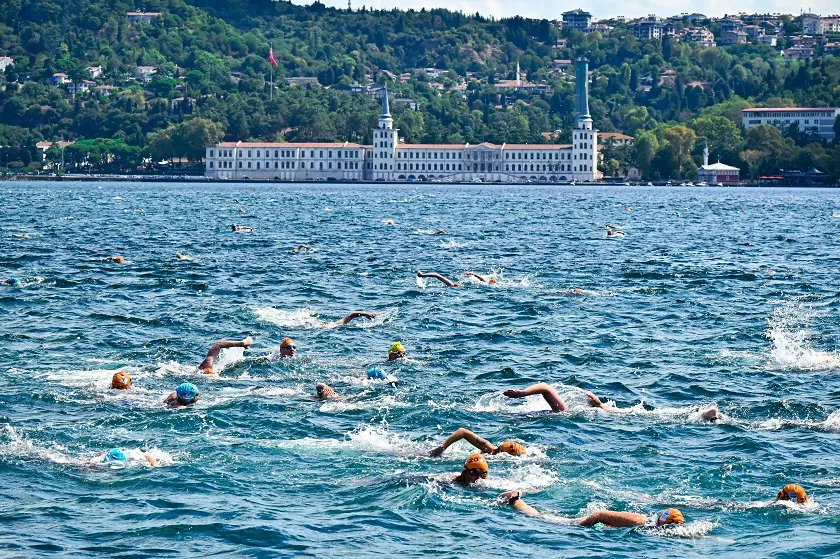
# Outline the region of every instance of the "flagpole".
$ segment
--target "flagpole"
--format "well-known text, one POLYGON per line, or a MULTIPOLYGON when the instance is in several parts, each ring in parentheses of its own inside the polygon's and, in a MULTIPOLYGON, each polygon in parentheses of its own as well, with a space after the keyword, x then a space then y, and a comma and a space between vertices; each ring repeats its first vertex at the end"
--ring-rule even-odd
MULTIPOLYGON (((273 64, 271 64, 270 85, 270 101, 273 101, 273 64)), ((270 47, 273 52, 273 42, 272 42, 270 47)))

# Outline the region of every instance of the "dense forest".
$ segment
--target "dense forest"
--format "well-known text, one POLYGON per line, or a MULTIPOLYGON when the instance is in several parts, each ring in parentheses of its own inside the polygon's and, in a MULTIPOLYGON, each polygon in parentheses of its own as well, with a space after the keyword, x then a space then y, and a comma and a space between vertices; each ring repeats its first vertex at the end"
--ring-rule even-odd
POLYGON ((840 59, 828 55, 811 61, 783 61, 774 47, 748 44, 708 48, 671 39, 642 41, 620 26, 606 35, 558 29, 548 21, 517 17, 499 20, 445 10, 338 10, 316 3, 306 6, 271 0, 115 0, 0 0, 0 55, 15 59, 4 74, 0 102, 0 167, 38 167, 35 144, 38 140, 89 140, 72 153, 75 159, 132 165, 146 157, 200 159, 203 149, 200 143, 215 140, 336 141, 368 142, 380 108, 375 98, 351 93, 353 83, 386 82, 396 96, 416 102, 416 111, 405 104, 392 103, 395 122, 407 142, 534 143, 568 141, 574 120, 573 76, 555 70, 553 60, 588 56, 592 70, 591 113, 601 131, 620 131, 636 137, 635 147, 607 148, 603 168, 609 174, 632 165, 641 169, 646 178, 693 177, 707 143, 713 158, 742 168, 744 177, 815 166, 840 178, 840 147, 790 130, 761 127, 743 132, 739 110, 752 106, 840 106, 840 59), (499 92, 494 84, 514 77, 517 61, 529 82, 548 84, 548 93, 499 92), (74 82, 91 81, 91 92, 70 96, 66 88, 49 85, 58 71, 74 82), (449 70, 434 80, 419 72, 406 81, 387 77, 427 67, 449 70), (313 76, 325 87, 288 87, 284 77, 313 76), (150 23, 128 23, 127 11, 163 12, 150 23), (138 65, 157 68, 149 83, 139 83, 134 76, 138 65), (268 88, 270 45, 280 66, 274 70, 273 99, 268 88), (113 91, 93 93, 94 85, 116 85, 113 91), (89 66, 101 66, 104 74, 92 80, 89 66), (466 88, 454 88, 468 74, 466 88), (95 158, 83 151, 98 146, 95 158))

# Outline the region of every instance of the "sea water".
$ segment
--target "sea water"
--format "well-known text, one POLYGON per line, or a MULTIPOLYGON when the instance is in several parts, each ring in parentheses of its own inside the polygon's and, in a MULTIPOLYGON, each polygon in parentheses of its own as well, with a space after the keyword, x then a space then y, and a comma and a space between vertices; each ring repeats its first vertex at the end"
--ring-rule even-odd
POLYGON ((20 278, 20 286, 0 285, 0 556, 127 556, 510 557, 605 556, 617 557, 768 556, 824 557, 840 554, 840 364, 837 339, 840 334, 840 193, 833 190, 654 188, 584 186, 31 183, 0 184, 0 275, 20 278), (490 476, 469 489, 447 484, 473 449, 461 441, 437 459, 427 453, 462 426, 497 444, 512 439, 527 445, 526 457, 490 456, 490 476), (568 525, 568 520, 602 508, 652 514, 666 507, 680 507, 688 523, 676 529, 588 529, 568 525), (539 397, 511 401, 500 392, 537 382, 552 384, 570 405, 570 413, 553 414, 539 397), (252 348, 225 351, 212 377, 195 369, 214 341, 254 336, 252 348), (764 506, 785 483, 803 484, 814 502, 810 507, 764 506), (161 400, 184 380, 198 384, 202 398, 191 408, 168 410, 161 400), (526 518, 495 498, 514 488, 545 517, 526 518), (612 416, 586 407, 585 389, 633 413, 612 416), (327 330, 322 327, 354 310, 376 312, 378 317, 327 330), (345 399, 320 403, 314 397, 314 382, 328 382, 345 399), (97 457, 114 446, 126 450, 127 462, 102 465, 97 457), (386 364, 387 349, 394 340, 405 344, 409 359, 386 364), (277 359, 278 344, 287 335, 297 342, 297 358, 277 359), (107 388, 117 369, 134 377, 128 392, 107 388), (462 284, 458 289, 414 275, 434 271, 462 284), (705 424, 699 414, 715 404, 724 416, 721 424, 705 424), (499 280, 492 285, 461 275, 466 269, 499 280), (389 378, 368 381, 365 370, 376 364, 389 378), (231 224, 253 226, 253 233, 232 233, 231 224), (608 223, 627 235, 608 239, 608 223), (147 466, 145 453, 156 456, 158 468, 147 466))

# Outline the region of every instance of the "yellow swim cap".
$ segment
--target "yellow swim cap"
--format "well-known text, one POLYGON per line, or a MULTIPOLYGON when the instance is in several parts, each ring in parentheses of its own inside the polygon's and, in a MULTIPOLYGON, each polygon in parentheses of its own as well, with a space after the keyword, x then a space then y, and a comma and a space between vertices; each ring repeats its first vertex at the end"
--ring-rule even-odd
POLYGON ((212 367, 207 367, 202 370, 204 374, 215 374, 215 372, 212 367))
POLYGON ((522 444, 512 441, 506 441, 501 444, 498 448, 499 452, 504 452, 509 454, 513 456, 520 456, 526 454, 526 448, 522 444))
POLYGON ((682 524, 685 522, 683 514, 679 510, 675 508, 669 508, 662 511, 659 515, 657 519, 657 525, 678 524, 682 524))
POLYGON ((481 475, 482 479, 486 478, 489 472, 489 467, 487 462, 484 457, 480 454, 476 453, 471 455, 466 461, 463 468, 465 470, 473 469, 477 469, 482 471, 481 475))
POLYGON ((280 346, 281 348, 295 345, 294 341, 290 338, 286 336, 281 342, 280 346))
POLYGON ((131 384, 131 377, 127 374, 121 371, 114 374, 112 378, 112 382, 111 387, 115 389, 128 389, 131 384))
POLYGON ((406 350, 402 343, 398 341, 397 342, 393 342, 388 352, 389 354, 394 353, 401 352, 405 352, 406 350))
POLYGON ((788 484, 777 495, 777 500, 789 500, 801 504, 808 503, 808 497, 806 492, 801 486, 794 484, 788 484))

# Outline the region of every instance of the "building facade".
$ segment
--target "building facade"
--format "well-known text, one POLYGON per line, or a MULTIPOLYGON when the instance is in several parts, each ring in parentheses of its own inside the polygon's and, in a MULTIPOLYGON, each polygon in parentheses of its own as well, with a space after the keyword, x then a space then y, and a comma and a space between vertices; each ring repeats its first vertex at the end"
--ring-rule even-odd
POLYGON ((563 20, 563 28, 571 28, 583 32, 589 27, 592 20, 592 14, 580 9, 574 9, 576 10, 567 11, 562 14, 563 20))
POLYGON ((598 169, 597 132, 593 127, 588 105, 588 61, 581 59, 577 61, 576 90, 578 117, 571 144, 413 144, 402 143, 390 112, 387 89, 382 96, 382 113, 372 134, 372 144, 338 143, 263 143, 225 142, 206 148, 205 177, 217 179, 257 179, 287 181, 389 181, 484 182, 545 182, 593 181, 602 178, 598 169))
POLYGON ((814 133, 827 140, 832 141, 835 136, 833 127, 836 119, 840 114, 840 108, 754 108, 742 110, 742 120, 745 130, 762 124, 775 126, 784 129, 788 128, 792 124, 796 124, 800 132, 814 133))

